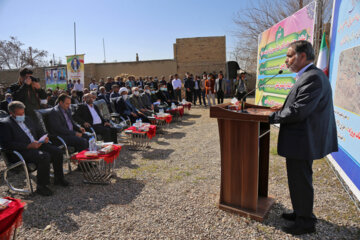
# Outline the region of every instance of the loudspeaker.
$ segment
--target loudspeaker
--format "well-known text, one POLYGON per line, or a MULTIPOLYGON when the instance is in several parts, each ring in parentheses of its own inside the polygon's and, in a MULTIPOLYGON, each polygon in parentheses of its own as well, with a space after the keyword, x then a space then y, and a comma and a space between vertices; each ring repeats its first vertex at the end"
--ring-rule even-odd
POLYGON ((229 61, 226 63, 227 75, 227 79, 231 79, 231 80, 235 78, 236 78, 237 74, 237 72, 240 68, 237 62, 235 61, 229 61))

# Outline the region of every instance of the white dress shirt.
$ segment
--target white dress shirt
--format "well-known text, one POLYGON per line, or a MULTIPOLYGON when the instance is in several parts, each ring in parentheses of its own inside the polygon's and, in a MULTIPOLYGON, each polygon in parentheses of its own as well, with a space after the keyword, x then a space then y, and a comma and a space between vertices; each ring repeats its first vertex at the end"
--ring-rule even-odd
POLYGON ((172 83, 174 90, 178 88, 180 88, 181 90, 182 84, 182 83, 180 79, 174 79, 172 82, 172 83))
POLYGON ((74 86, 74 90, 77 91, 83 91, 83 84, 81 83, 75 83, 74 86))
POLYGON ((31 133, 30 129, 26 126, 25 122, 16 121, 14 118, 15 121, 25 133, 29 138, 31 142, 35 142, 36 141, 32 134, 31 133))
POLYGON ((299 71, 296 75, 296 79, 299 79, 301 76, 306 70, 306 69, 312 65, 314 64, 312 63, 311 63, 307 65, 299 71))
POLYGON ((94 107, 95 106, 91 106, 87 104, 87 108, 88 107, 93 119, 93 123, 92 124, 94 125, 103 123, 102 122, 102 121, 100 117, 96 111, 94 107))

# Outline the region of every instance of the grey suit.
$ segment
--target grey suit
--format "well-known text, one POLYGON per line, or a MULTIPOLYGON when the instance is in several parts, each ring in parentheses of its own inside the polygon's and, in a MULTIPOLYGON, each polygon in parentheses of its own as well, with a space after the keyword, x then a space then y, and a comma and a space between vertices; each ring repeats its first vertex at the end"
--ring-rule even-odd
POLYGON ((314 195, 312 183, 312 166, 313 160, 322 158, 328 154, 338 150, 336 125, 335 121, 332 97, 332 90, 328 79, 324 73, 313 65, 310 65, 293 86, 280 111, 273 113, 270 117, 270 123, 280 123, 280 130, 278 140, 278 154, 286 158, 286 163, 290 195, 294 211, 296 215, 296 220, 306 227, 314 226, 316 218, 312 213, 313 209, 313 201, 314 195))

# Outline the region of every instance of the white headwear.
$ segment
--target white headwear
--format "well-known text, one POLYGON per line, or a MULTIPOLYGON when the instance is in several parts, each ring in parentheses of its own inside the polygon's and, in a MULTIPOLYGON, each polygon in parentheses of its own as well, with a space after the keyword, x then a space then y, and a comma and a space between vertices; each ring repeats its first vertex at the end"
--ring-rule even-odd
POLYGON ((122 89, 121 87, 119 91, 120 95, 124 92, 126 91, 128 94, 128 89, 126 87, 122 87, 122 89))

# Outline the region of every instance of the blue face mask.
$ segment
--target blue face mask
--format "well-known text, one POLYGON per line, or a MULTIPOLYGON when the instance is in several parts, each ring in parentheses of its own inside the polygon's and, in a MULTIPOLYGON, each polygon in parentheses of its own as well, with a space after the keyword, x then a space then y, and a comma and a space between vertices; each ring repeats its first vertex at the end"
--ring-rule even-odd
POLYGON ((25 115, 21 115, 23 116, 16 116, 16 118, 15 118, 17 122, 24 122, 25 120, 25 115))
POLYGON ((151 91, 152 94, 155 94, 155 91, 151 91))
POLYGON ((162 91, 167 91, 167 88, 161 88, 162 91))
POLYGON ((9 103, 13 100, 11 99, 13 98, 9 97, 5 100, 9 103))

